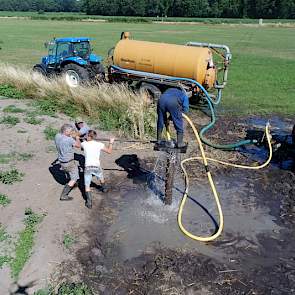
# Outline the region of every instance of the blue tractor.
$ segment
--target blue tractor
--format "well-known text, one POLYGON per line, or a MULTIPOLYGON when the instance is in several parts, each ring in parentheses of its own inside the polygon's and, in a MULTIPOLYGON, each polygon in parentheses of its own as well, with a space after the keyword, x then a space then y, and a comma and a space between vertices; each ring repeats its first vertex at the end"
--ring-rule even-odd
POLYGON ((82 83, 96 81, 100 81, 104 80, 105 74, 104 68, 102 64, 102 57, 94 54, 93 55, 90 43, 91 39, 89 38, 82 37, 78 38, 58 38, 44 44, 47 49, 48 47, 48 55, 43 57, 41 63, 34 66, 33 70, 38 72, 45 76, 49 76, 64 74, 68 85, 75 87, 82 83))

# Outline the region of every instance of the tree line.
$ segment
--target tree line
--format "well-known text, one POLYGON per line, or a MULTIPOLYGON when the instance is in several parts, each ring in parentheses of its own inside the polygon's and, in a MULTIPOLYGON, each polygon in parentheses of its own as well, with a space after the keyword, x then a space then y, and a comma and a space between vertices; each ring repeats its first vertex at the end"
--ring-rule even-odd
POLYGON ((76 0, 0 0, 0 11, 33 11, 42 12, 40 11, 49 12, 79 12, 83 10, 82 6, 83 2, 76 0))
POLYGON ((0 10, 17 11, 75 12, 85 12, 90 15, 123 16, 155 16, 186 17, 212 17, 235 18, 295 18, 295 0, 21 0, 0 0, 0 10))

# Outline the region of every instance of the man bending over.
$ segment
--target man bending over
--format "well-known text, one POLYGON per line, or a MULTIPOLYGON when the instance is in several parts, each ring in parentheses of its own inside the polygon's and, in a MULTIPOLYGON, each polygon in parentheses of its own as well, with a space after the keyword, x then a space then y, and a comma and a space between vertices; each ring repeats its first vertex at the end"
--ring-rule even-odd
POLYGON ((158 118, 157 125, 157 140, 159 143, 162 139, 162 134, 164 126, 168 126, 168 118, 167 114, 169 114, 172 120, 177 133, 177 147, 180 148, 184 147, 185 145, 183 141, 183 136, 184 132, 183 123, 182 112, 186 113, 189 109, 189 99, 185 92, 179 89, 175 88, 170 88, 164 92, 160 97, 157 107, 158 118))

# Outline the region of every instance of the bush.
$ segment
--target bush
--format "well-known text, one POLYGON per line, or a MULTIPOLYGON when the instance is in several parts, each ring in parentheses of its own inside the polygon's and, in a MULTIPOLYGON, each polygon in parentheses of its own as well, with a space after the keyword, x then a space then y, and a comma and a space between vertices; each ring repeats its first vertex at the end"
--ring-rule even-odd
POLYGON ((47 140, 52 140, 54 139, 56 134, 59 132, 58 129, 53 128, 50 126, 49 126, 45 128, 44 131, 45 136, 47 140))
POLYGON ((21 113, 25 112, 25 110, 17 107, 14 105, 10 105, 6 107, 3 109, 3 112, 10 113, 21 113))
POLYGON ((0 205, 4 207, 5 207, 11 203, 11 201, 6 195, 2 194, 0 194, 0 205))
POLYGON ((66 283, 64 283, 59 287, 57 295, 70 295, 68 294, 75 295, 93 295, 92 291, 83 283, 70 283, 72 284, 66 283))
POLYGON ((25 97, 24 93, 16 89, 17 88, 9 84, 0 84, 0 96, 3 96, 9 98, 13 98, 20 99, 25 97))
POLYGON ((19 118, 12 116, 4 116, 0 121, 0 123, 7 125, 14 126, 18 123, 20 122, 19 118))
POLYGON ((25 120, 26 123, 34 125, 40 125, 43 121, 43 119, 36 118, 35 116, 28 116, 25 120))
POLYGON ((10 185, 16 182, 18 182, 22 181, 24 175, 25 174, 20 172, 16 169, 12 169, 8 171, 0 171, 0 182, 2 182, 4 184, 10 184, 10 185))

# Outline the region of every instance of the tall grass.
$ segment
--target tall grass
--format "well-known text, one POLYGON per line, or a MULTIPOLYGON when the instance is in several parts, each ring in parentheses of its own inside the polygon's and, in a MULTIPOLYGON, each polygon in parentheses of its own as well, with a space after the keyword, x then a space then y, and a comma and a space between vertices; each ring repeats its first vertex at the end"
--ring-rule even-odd
POLYGON ((53 111, 61 111, 71 116, 82 115, 88 116, 92 121, 96 121, 101 129, 112 130, 118 130, 123 134, 138 138, 143 138, 152 133, 155 122, 155 112, 149 101, 148 97, 143 93, 132 92, 127 86, 120 84, 112 84, 102 83, 98 85, 88 85, 71 88, 66 85, 63 77, 48 79, 37 73, 33 73, 23 68, 2 64, 0 64, 0 84, 10 85, 23 92, 25 97, 40 100, 53 111))

